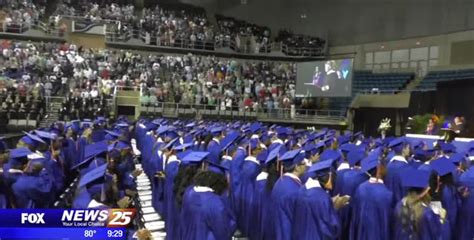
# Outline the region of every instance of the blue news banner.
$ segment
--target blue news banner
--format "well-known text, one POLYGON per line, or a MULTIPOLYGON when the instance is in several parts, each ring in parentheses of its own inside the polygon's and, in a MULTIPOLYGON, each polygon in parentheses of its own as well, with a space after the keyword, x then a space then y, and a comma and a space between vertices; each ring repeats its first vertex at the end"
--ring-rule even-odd
POLYGON ((0 211, 0 240, 9 239, 45 239, 52 240, 59 239, 63 240, 90 239, 127 239, 127 234, 126 227, 131 223, 135 215, 135 209, 4 209, 0 211))

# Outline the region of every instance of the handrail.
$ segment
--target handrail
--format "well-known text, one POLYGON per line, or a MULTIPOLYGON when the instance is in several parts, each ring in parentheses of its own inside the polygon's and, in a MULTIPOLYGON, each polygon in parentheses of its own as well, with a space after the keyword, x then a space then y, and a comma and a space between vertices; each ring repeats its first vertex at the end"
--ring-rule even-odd
POLYGON ((55 28, 50 29, 47 24, 44 23, 38 20, 38 24, 33 24, 19 23, 21 24, 14 23, 10 23, 6 24, 3 20, 1 23, 0 21, 0 34, 1 32, 8 33, 14 33, 21 34, 25 32, 30 29, 38 29, 42 31, 46 34, 53 36, 58 36, 60 37, 65 33, 55 28))
POLYGON ((286 108, 272 109, 262 108, 253 109, 244 107, 244 108, 235 106, 231 107, 226 107, 216 104, 212 105, 198 104, 188 104, 169 102, 156 102, 152 103, 148 102, 141 102, 141 106, 147 113, 154 112, 190 113, 217 115, 242 115, 242 114, 259 116, 259 118, 266 119, 282 118, 291 119, 307 119, 305 120, 323 118, 328 119, 341 120, 345 119, 346 110, 326 110, 306 109, 286 108))

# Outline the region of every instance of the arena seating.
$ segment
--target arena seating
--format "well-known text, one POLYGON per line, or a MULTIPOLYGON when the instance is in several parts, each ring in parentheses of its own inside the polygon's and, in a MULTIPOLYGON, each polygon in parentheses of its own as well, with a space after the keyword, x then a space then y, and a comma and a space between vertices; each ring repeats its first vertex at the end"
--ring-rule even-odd
POLYGON ((354 71, 353 92, 356 93, 366 91, 372 91, 376 89, 380 91, 393 91, 400 90, 408 84, 414 77, 414 73, 373 73, 369 71, 354 71))
POLYGON ((436 84, 440 82, 449 81, 469 79, 474 79, 474 69, 464 69, 460 70, 456 70, 436 71, 431 71, 425 76, 417 87, 417 89, 424 90, 435 90, 436 88, 436 84))

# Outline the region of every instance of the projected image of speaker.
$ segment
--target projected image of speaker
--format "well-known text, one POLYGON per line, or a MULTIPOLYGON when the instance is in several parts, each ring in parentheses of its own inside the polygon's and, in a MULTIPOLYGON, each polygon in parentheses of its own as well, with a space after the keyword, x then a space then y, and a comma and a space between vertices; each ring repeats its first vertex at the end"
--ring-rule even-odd
POLYGON ((343 59, 339 60, 333 60, 297 63, 296 97, 346 97, 351 96, 352 84, 352 77, 353 59, 343 59))

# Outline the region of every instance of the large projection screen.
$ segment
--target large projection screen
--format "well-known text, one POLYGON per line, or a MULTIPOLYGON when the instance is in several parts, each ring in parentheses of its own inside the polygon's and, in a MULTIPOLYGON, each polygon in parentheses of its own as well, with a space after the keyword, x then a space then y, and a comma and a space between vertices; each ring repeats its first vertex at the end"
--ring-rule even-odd
POLYGON ((296 97, 350 97, 352 89, 353 65, 353 59, 341 59, 337 60, 331 60, 297 63, 296 97))

